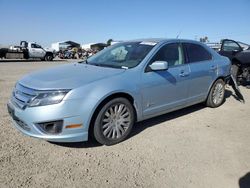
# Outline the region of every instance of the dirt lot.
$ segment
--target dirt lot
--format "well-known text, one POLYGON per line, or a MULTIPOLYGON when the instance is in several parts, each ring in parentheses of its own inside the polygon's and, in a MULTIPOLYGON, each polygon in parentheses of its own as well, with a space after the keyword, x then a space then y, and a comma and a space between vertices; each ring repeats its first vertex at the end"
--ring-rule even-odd
POLYGON ((239 187, 239 179, 246 175, 250 170, 250 99, 250 90, 241 88, 246 101, 245 105, 236 100, 232 91, 228 89, 226 94, 227 98, 224 105, 216 109, 206 108, 202 105, 197 105, 139 123, 135 126, 132 136, 124 142, 114 146, 100 146, 90 143, 64 144, 53 144, 45 141, 24 136, 11 126, 11 120, 7 113, 6 104, 10 95, 12 88, 17 80, 27 73, 36 70, 57 65, 64 62, 54 62, 50 63, 40 62, 0 62, 0 183, 0 187, 119 187, 178 187, 202 188, 211 187, 226 188, 239 187))

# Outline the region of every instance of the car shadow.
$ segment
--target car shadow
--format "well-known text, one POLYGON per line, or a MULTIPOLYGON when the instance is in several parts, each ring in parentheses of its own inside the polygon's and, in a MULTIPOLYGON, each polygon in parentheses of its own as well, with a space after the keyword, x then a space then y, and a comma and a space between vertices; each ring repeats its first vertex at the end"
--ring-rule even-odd
POLYGON ((233 92, 227 89, 225 89, 225 100, 234 94, 233 93, 233 92))
POLYGON ((241 84, 242 86, 248 89, 250 89, 250 81, 243 81, 241 84))
POLYGON ((91 148, 103 146, 103 145, 92 139, 89 140, 85 142, 81 142, 65 143, 49 142, 50 143, 58 146, 72 148, 91 148))
POLYGON ((239 179, 239 187, 242 188, 249 188, 250 186, 250 172, 248 172, 248 173, 244 175, 244 176, 239 179))
POLYGON ((187 115, 203 109, 207 107, 203 104, 197 104, 180 110, 175 111, 162 115, 152 118, 136 123, 129 137, 130 138, 138 134, 146 129, 151 127, 154 126, 158 125, 164 122, 179 118, 179 117, 187 115))
MULTIPOLYGON (((163 122, 178 118, 195 112, 203 109, 206 108, 205 104, 201 103, 188 107, 175 111, 168 113, 155 117, 149 119, 136 123, 134 127, 130 137, 131 137, 143 131, 143 130, 152 126, 154 126, 163 122)), ((232 96, 238 100, 236 95, 233 94, 231 90, 226 89, 225 92, 225 99, 223 103, 230 97, 232 96)))
MULTIPOLYGON (((155 117, 136 123, 133 128, 130 135, 127 139, 131 138, 142 132, 146 129, 164 122, 178 118, 195 112, 203 109, 207 107, 203 104, 201 103, 199 104, 198 104, 175 111, 162 115, 155 117)), ((102 146, 101 144, 97 143, 94 139, 90 139, 90 140, 86 142, 66 143, 59 143, 49 142, 51 143, 60 146, 64 147, 77 148, 87 148, 98 147, 102 146)), ((229 90, 226 89, 225 92, 225 100, 234 94, 229 90)))
POLYGON ((225 101, 227 97, 228 98, 232 96, 234 99, 240 102, 244 102, 243 103, 245 102, 241 99, 244 99, 242 95, 241 98, 238 96, 239 94, 239 92, 237 96, 236 94, 231 91, 227 89, 225 91, 225 101))

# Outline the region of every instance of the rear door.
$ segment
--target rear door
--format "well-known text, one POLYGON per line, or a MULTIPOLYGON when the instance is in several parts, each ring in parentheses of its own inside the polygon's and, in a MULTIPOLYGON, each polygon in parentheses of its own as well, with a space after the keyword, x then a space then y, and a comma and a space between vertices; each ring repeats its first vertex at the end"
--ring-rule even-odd
POLYGON ((201 45, 196 43, 183 43, 188 64, 189 64, 191 73, 190 74, 189 84, 188 91, 188 103, 192 104, 193 103, 201 102, 205 100, 207 96, 208 92, 208 90, 210 86, 216 78, 217 74, 217 70, 218 68, 216 62, 212 60, 212 56, 210 52, 201 45))

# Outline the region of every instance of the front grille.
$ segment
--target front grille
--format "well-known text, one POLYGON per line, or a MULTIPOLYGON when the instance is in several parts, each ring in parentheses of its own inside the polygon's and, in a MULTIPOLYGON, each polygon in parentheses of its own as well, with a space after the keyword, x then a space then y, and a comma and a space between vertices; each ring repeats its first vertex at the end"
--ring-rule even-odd
POLYGON ((12 96, 12 102, 18 106, 19 108, 24 109, 26 106, 31 100, 33 98, 36 96, 36 93, 34 89, 28 88, 18 83, 17 83, 13 91, 12 96))

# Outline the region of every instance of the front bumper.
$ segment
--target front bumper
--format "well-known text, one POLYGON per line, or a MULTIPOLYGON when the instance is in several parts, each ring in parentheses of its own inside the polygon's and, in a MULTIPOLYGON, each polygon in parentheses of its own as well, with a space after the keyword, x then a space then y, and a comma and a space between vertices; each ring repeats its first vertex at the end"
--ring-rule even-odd
POLYGON ((79 101, 75 100, 70 100, 68 101, 63 101, 59 104, 44 106, 27 108, 23 110, 18 107, 10 101, 9 101, 7 105, 9 114, 12 118, 14 126, 20 131, 24 134, 33 137, 44 139, 48 141, 57 142, 79 142, 88 140, 88 128, 87 123, 89 118, 81 114, 81 107, 79 107, 79 101), (45 133, 38 128, 38 123, 57 121, 58 120, 63 120, 62 131, 57 134, 49 134, 45 133), (71 125, 74 124, 82 124, 82 126, 75 128, 66 128, 67 125, 71 125))

